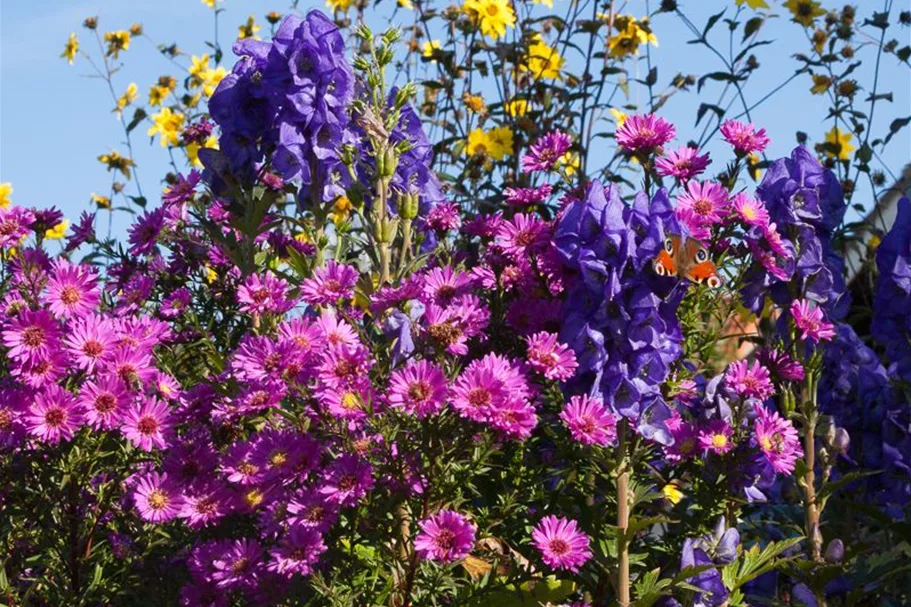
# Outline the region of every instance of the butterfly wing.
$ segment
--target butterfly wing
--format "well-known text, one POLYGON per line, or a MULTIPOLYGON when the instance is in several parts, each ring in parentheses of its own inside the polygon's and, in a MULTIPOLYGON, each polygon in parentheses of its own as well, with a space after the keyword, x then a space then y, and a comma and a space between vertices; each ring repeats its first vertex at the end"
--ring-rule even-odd
POLYGON ((684 254, 680 264, 680 275, 693 282, 707 285, 715 289, 721 285, 721 280, 718 275, 716 266, 711 260, 707 249, 696 239, 688 238, 683 251, 684 254))
POLYGON ((674 276, 678 274, 678 265, 675 260, 677 253, 680 249, 681 237, 676 235, 672 235, 665 238, 664 247, 654 262, 654 271, 660 276, 674 276))

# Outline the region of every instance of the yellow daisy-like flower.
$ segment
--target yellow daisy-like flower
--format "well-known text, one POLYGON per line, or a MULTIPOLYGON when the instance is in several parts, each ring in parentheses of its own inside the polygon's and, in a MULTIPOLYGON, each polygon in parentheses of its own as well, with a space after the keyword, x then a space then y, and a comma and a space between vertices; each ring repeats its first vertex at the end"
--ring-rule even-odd
POLYGON ((71 33, 68 39, 61 57, 66 59, 69 64, 73 64, 76 55, 79 49, 79 42, 75 33, 71 33))
POLYGON ((121 30, 117 31, 112 31, 104 34, 104 40, 108 46, 106 54, 115 58, 118 58, 121 51, 127 51, 130 45, 131 37, 130 33, 125 30, 121 30))
POLYGON ((640 21, 629 15, 617 16, 614 22, 614 26, 619 33, 608 38, 608 49, 611 57, 620 58, 638 54, 639 45, 650 44, 657 47, 658 43, 657 37, 651 32, 648 19, 644 18, 640 21))
POLYGON ((552 9, 553 7, 553 0, 533 0, 533 3, 536 4, 542 5, 552 9))
POLYGON ((160 106, 170 92, 169 88, 158 85, 152 85, 149 92, 149 104, 152 106, 160 106))
POLYGON ((185 150, 188 160, 193 167, 202 167, 202 164, 198 157, 199 150, 203 148, 212 149, 218 149, 218 138, 213 134, 208 137, 203 146, 197 143, 190 143, 185 146, 185 150))
POLYGON ((227 74, 226 69, 222 66, 218 66, 217 68, 208 70, 202 74, 202 80, 203 92, 206 97, 211 97, 218 85, 227 74))
POLYGON ((756 10, 764 8, 770 8, 766 1, 767 0, 736 0, 736 5, 741 6, 745 4, 750 8, 756 10))
POLYGON ((100 195, 94 192, 91 196, 91 201, 95 203, 99 208, 103 208, 107 209, 111 207, 111 200, 106 196, 100 195))
POLYGON ((623 126, 628 115, 625 113, 613 107, 609 109, 611 114, 614 118, 618 129, 623 126))
POLYGON ((161 147, 166 147, 169 145, 176 146, 178 142, 178 137, 181 129, 184 123, 185 118, 183 114, 179 112, 173 112, 170 108, 164 107, 159 113, 152 116, 153 126, 148 129, 147 134, 151 137, 160 133, 160 143, 161 147))
POLYGON ((490 155, 490 150, 492 146, 487 133, 480 128, 472 130, 469 134, 465 150, 469 156, 482 155, 490 155))
POLYGON ((763 172, 759 167, 760 158, 759 155, 754 152, 749 154, 747 157, 747 168, 751 179, 758 182, 762 178, 763 172))
POLYGON ((193 77, 193 81, 198 85, 202 80, 202 74, 209 70, 210 55, 207 53, 200 56, 191 55, 191 64, 188 69, 189 74, 193 77))
POLYGON ((515 99, 505 103, 505 108, 506 114, 512 117, 521 117, 526 114, 530 107, 529 101, 522 99, 515 99))
POLYGON ((14 190, 13 189, 11 182, 0 183, 0 208, 6 209, 10 205, 11 201, 11 195, 14 190))
POLYGON ((210 266, 207 263, 205 266, 205 279, 209 284, 214 283, 218 279, 218 275, 216 271, 210 266))
POLYGON ((483 115, 487 113, 487 106, 482 96, 468 93, 464 93, 462 100, 466 107, 473 113, 483 115))
POLYGON ((218 3, 224 1, 222 0, 201 0, 203 4, 212 9, 216 9, 218 3))
POLYGON ((857 148, 850 143, 853 138, 852 134, 846 131, 842 131, 836 126, 825 135, 825 142, 831 145, 838 153, 828 150, 826 151, 826 155, 831 158, 836 158, 839 160, 850 160, 851 153, 857 148))
POLYGON ((345 196, 339 196, 336 200, 330 213, 329 218, 333 223, 337 225, 347 220, 349 216, 353 206, 350 200, 345 196))
POLYGON ((408 10, 412 10, 413 8, 413 4, 412 0, 397 0, 397 4, 401 7, 408 10))
POLYGON ((813 85, 809 91, 813 94, 824 94, 829 88, 831 84, 831 80, 828 76, 821 74, 812 74, 813 85))
POLYGON ((255 19, 254 15, 250 15, 245 23, 238 27, 238 40, 249 39, 259 40, 261 38, 256 34, 261 30, 261 26, 255 23, 255 19))
POLYGON ((356 0, 326 0, 326 6, 334 11, 339 12, 347 12, 354 4, 356 0))
POLYGON ((503 126, 492 129, 487 133, 492 146, 491 154, 495 159, 500 160, 506 156, 513 154, 513 131, 507 126, 503 126))
POLYGON ((505 36, 507 28, 514 28, 516 20, 515 13, 509 0, 466 0, 463 6, 463 10, 472 17, 480 28, 483 35, 490 37, 495 40, 505 36))
POLYGON ((422 48, 422 56, 429 59, 435 64, 436 60, 432 58, 435 50, 441 49, 441 44, 439 40, 433 40, 431 41, 425 41, 422 48))
POLYGON ((70 224, 68 220, 64 219, 52 228, 45 230, 45 238, 51 240, 58 240, 64 238, 67 230, 70 224))
POLYGON ((792 13, 793 21, 797 22, 805 27, 811 27, 816 18, 825 14, 825 10, 821 8, 820 3, 815 0, 788 0, 782 4, 786 8, 792 13))
POLYGON ((558 161, 557 165, 562 168, 564 172, 567 176, 572 177, 580 169, 580 159, 578 154, 574 152, 566 152, 558 161))
POLYGON ((119 152, 113 150, 107 154, 103 154, 98 157, 98 161, 105 165, 108 171, 120 171, 127 179, 131 179, 131 167, 135 166, 134 160, 123 156, 119 152))
POLYGON ((130 83, 125 92, 117 101, 117 109, 122 110, 128 106, 138 98, 138 86, 134 83, 130 83))
POLYGON ((564 61, 563 57, 559 54, 555 48, 550 46, 543 41, 539 35, 535 35, 533 42, 529 47, 525 64, 519 66, 521 70, 530 72, 537 79, 561 79, 560 71, 563 67, 564 61))

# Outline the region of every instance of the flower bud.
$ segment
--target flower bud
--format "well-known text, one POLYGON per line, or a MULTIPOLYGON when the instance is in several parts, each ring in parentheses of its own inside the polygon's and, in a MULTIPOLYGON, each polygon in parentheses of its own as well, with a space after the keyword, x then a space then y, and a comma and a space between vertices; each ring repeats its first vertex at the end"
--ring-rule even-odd
POLYGON ((392 243, 397 235, 399 221, 399 217, 387 217, 382 220, 380 227, 380 232, 378 235, 377 240, 381 243, 392 243))
POLYGON ((847 452, 850 445, 850 434, 843 428, 837 428, 833 446, 837 453, 844 454, 847 452))
POLYGON ((398 165, 398 155, 393 147, 388 147, 384 152, 382 162, 380 162, 380 156, 377 157, 377 168, 378 176, 382 178, 390 177, 394 175, 398 165))
POLYGON ((822 439, 826 445, 832 445, 836 434, 836 425, 830 416, 822 416, 817 427, 818 434, 822 439))
POLYGON ((399 213, 402 219, 407 220, 412 220, 417 216, 419 208, 419 196, 416 191, 408 190, 399 197, 399 213))
POLYGON ((845 551, 843 541, 837 538, 829 542, 824 554, 826 561, 833 563, 838 563, 842 561, 844 557, 845 551))

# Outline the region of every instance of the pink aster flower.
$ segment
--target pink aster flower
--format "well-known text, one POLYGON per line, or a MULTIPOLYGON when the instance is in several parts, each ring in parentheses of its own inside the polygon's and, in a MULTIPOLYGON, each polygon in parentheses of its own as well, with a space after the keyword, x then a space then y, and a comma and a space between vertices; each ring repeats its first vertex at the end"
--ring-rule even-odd
POLYGON ((302 493, 293 498, 287 505, 288 525, 310 527, 322 533, 328 532, 338 517, 339 507, 336 503, 328 500, 318 490, 306 489, 302 493))
POLYGON ((802 340, 810 340, 816 343, 829 340, 835 336, 834 325, 826 321, 823 311, 819 306, 812 307, 811 301, 804 299, 793 301, 790 307, 790 311, 797 327, 802 333, 802 340))
POLYGON ((734 210, 743 223, 749 226, 756 226, 761 228, 765 228, 769 225, 770 217, 768 211, 765 206, 761 201, 751 198, 744 193, 740 193, 734 196, 732 205, 734 210))
POLYGON ((590 398, 586 395, 572 397, 561 412, 560 418, 566 426, 574 440, 586 445, 608 446, 614 443, 617 437, 617 418, 601 400, 590 398))
POLYGON ((720 127, 720 131, 725 140, 733 146, 736 151, 744 155, 756 152, 761 153, 771 141, 766 135, 766 130, 762 128, 756 131, 753 125, 731 119, 724 122, 720 127))
POLYGON ((504 191, 505 200, 508 205, 517 207, 534 205, 542 203, 549 198, 553 190, 552 186, 547 183, 535 188, 517 188, 507 187, 504 191))
POLYGON ((455 203, 439 203, 428 213, 425 223, 426 228, 438 232, 445 232, 459 229, 461 222, 459 208, 455 203))
POLYGON ((689 181, 686 186, 686 191, 677 196, 677 215, 691 213, 697 225, 707 227, 722 223, 728 212, 729 204, 727 191, 717 182, 707 182, 689 181))
POLYGON ((566 569, 575 573, 591 558, 592 554, 589 547, 590 539, 586 534, 579 530, 576 520, 553 516, 547 516, 539 522, 532 533, 533 544, 541 552, 543 561, 553 569, 566 569))
POLYGON ((515 214, 512 219, 503 223, 498 232, 495 241, 507 255, 515 258, 524 256, 528 252, 535 252, 547 241, 549 229, 546 223, 533 214, 515 214))
POLYGON ((440 268, 433 268, 423 274, 420 288, 423 301, 435 303, 442 306, 450 304, 455 297, 466 293, 474 286, 474 281, 471 275, 461 270, 454 269, 448 265, 440 268))
POLYGON ((775 388, 771 381, 769 370, 757 361, 753 361, 752 367, 745 359, 731 364, 725 374, 725 381, 728 387, 741 397, 753 397, 764 400, 775 394, 775 388))
POLYGON ((97 314, 90 313, 70 322, 68 332, 63 341, 64 348, 72 357, 76 365, 88 372, 92 372, 98 363, 114 352, 116 335, 110 321, 97 314))
POLYGON ((681 181, 686 181, 702 173, 711 162, 708 153, 700 155, 698 149, 687 146, 683 146, 677 150, 669 152, 656 160, 655 166, 658 173, 663 176, 671 176, 681 181))
POLYGON ((448 393, 447 380, 439 366, 427 360, 409 362, 407 366, 394 372, 390 378, 387 399, 390 406, 394 408, 399 408, 420 419, 438 412, 445 406, 448 393))
POLYGON ((63 440, 68 440, 72 438, 83 422, 82 413, 71 394, 53 383, 43 391, 36 394, 34 402, 28 409, 28 413, 25 417, 26 430, 32 435, 47 443, 55 444, 63 440))
POLYGON ((57 347, 59 331, 57 322, 49 312, 43 309, 35 311, 24 309, 8 323, 2 333, 3 345, 10 349, 7 355, 12 359, 22 362, 36 361, 47 358, 51 350, 57 347))
POLYGON ((698 433, 698 443, 701 448, 720 454, 728 453, 733 447, 732 439, 733 430, 731 426, 725 421, 721 419, 713 419, 698 433))
POLYGON ((220 483, 214 481, 195 483, 185 491, 178 515, 189 528, 198 530, 213 524, 231 512, 234 498, 232 493, 220 483))
POLYGON ((156 472, 149 472, 136 479, 133 490, 133 501, 142 519, 149 522, 159 524, 173 520, 178 514, 183 504, 183 499, 176 484, 170 480, 166 474, 160 474, 156 472))
POLYGON ((349 300, 354 294, 354 287, 359 277, 357 269, 350 265, 340 264, 330 259, 325 266, 316 270, 312 278, 305 280, 301 285, 301 296, 308 304, 315 305, 335 304, 340 299, 349 300))
POLYGON ((62 351, 57 350, 49 353, 47 357, 34 360, 27 363, 14 366, 10 369, 11 374, 30 387, 39 388, 55 383, 62 377, 66 375, 70 365, 70 360, 62 351))
POLYGON ((526 339, 528 346, 527 353, 528 361, 531 367, 548 379, 565 381, 572 377, 578 365, 574 352, 566 345, 558 342, 556 333, 539 332, 526 339))
POLYGON ((634 115, 627 117, 623 124, 616 132, 617 144, 631 152, 649 152, 666 144, 676 136, 676 130, 674 126, 662 118, 652 114, 645 115, 634 115))
POLYGON ((87 423, 95 429, 113 429, 120 425, 122 413, 129 401, 130 395, 122 381, 114 376, 104 375, 96 379, 87 380, 82 386, 79 396, 78 402, 85 412, 85 418, 87 423))
POLYGON ((416 551, 423 559, 437 562, 448 563, 454 562, 462 559, 470 553, 474 545, 476 526, 467 520, 465 516, 452 510, 442 510, 419 523, 421 531, 414 541, 414 547, 416 551))
POLYGON ((268 569, 273 572, 289 578, 296 574, 305 576, 309 574, 323 552, 327 549, 321 534, 313 528, 301 526, 294 526, 289 530, 276 547, 269 551, 270 557, 268 569))
POLYGON ((775 411, 760 406, 755 408, 757 416, 754 422, 754 436, 757 444, 768 462, 777 473, 784 474, 790 474, 794 470, 796 460, 804 455, 798 432, 791 422, 783 418, 775 411))
POLYGON ((34 214, 30 211, 24 208, 17 206, 11 206, 5 209, 0 207, 0 248, 15 246, 19 245, 21 239, 29 233, 30 228, 36 221, 34 214))
POLYGON ((191 301, 191 294, 188 289, 181 287, 171 293, 163 299, 159 311, 162 317, 170 319, 176 318, 182 315, 189 306, 191 301))
POLYGON ((131 245, 129 251, 132 255, 139 256, 145 255, 152 252, 155 248, 159 237, 164 227, 164 222, 166 209, 162 206, 152 211, 145 211, 143 215, 136 219, 129 229, 129 241, 131 245))
POLYGON ((53 264, 53 269, 47 284, 47 290, 43 297, 43 301, 48 305, 51 312, 62 318, 70 318, 82 315, 92 311, 98 304, 100 297, 100 293, 95 272, 88 266, 70 264, 66 259, 58 259, 53 264))
POLYGON ((802 381, 805 377, 805 371, 801 363, 783 351, 778 349, 763 349, 758 356, 759 360, 771 370, 780 380, 789 381, 802 381))
POLYGON ((156 447, 164 450, 168 445, 167 438, 171 429, 170 410, 166 402, 155 399, 151 399, 135 405, 124 413, 121 431, 126 438, 135 446, 144 451, 151 451, 156 447))
POLYGON ((559 131, 554 131, 539 138, 530 148, 528 153, 521 158, 523 172, 530 173, 536 171, 550 171, 564 154, 568 151, 572 144, 571 136, 559 131))
POLYGON ((762 230, 762 234, 769 248, 777 255, 786 259, 792 259, 795 255, 792 247, 789 242, 787 245, 779 232, 775 223, 771 223, 766 226, 761 226, 762 230))
POLYGON ((531 397, 531 391, 526 379, 520 368, 507 358, 491 353, 480 359, 473 361, 467 366, 454 384, 452 395, 452 405, 462 416, 477 422, 491 422, 496 418, 499 411, 509 407, 510 401, 515 401, 523 407, 531 397))
POLYGON ((374 486, 373 470, 371 465, 356 455, 348 453, 340 456, 328 467, 324 475, 322 484, 319 490, 328 500, 343 506, 351 506, 358 502, 374 486))
POLYGON ((667 426, 674 440, 672 445, 665 447, 665 454, 669 461, 675 462, 694 457, 699 455, 698 433, 694 425, 681 418, 678 412, 674 411, 674 416, 667 420, 667 426))
POLYGON ((212 560, 212 565, 211 579, 215 582, 216 586, 225 590, 230 590, 244 587, 255 580, 262 563, 262 547, 254 540, 244 538, 234 540, 219 556, 212 560))
POLYGON ((288 299, 287 294, 288 283, 283 279, 276 277, 272 272, 267 272, 261 277, 255 274, 248 276, 244 284, 237 289, 237 298, 240 305, 240 311, 249 314, 283 313, 292 307, 293 302, 288 299))

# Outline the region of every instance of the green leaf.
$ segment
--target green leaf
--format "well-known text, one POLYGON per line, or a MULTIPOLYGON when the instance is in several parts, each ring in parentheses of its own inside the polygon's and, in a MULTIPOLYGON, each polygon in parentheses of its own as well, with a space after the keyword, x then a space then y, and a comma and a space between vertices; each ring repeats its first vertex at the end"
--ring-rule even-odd
POLYGON ((144 108, 141 107, 136 109, 131 120, 127 125, 126 129, 127 133, 128 133, 135 129, 141 121, 147 117, 148 115, 144 108))
POLYGON ((758 32, 764 23, 764 18, 760 16, 756 16, 748 20, 744 28, 743 41, 744 41, 751 36, 757 32, 758 32))

